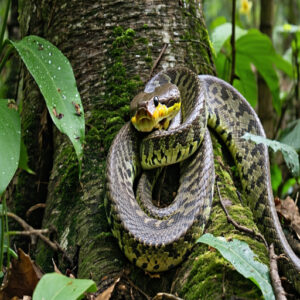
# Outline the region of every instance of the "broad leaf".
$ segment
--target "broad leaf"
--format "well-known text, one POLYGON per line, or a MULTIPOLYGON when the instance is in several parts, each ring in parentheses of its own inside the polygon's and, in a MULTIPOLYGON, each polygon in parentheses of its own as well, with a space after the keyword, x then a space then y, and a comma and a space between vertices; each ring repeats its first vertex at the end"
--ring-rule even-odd
POLYGON ((275 299, 275 298, 269 277, 269 271, 267 266, 255 260, 255 255, 246 243, 235 239, 227 242, 225 238, 221 237, 215 237, 210 234, 205 234, 198 239, 197 242, 205 243, 217 249, 222 255, 226 259, 233 265, 238 272, 255 283, 261 290, 263 294, 265 299, 275 299))
MULTIPOLYGON (((228 39, 231 35, 232 31, 232 24, 230 23, 225 23, 215 28, 212 34, 212 43, 216 54, 218 54, 221 49, 223 45, 228 39)), ((235 40, 239 39, 239 38, 247 33, 247 30, 242 29, 236 25, 235 30, 236 30, 235 35, 235 40)))
POLYGON ((237 58, 236 68, 235 72, 239 79, 240 80, 234 80, 233 84, 235 88, 237 88, 241 93, 247 100, 251 105, 253 107, 255 107, 257 100, 257 82, 256 77, 252 69, 251 68, 251 63, 249 63, 249 59, 240 54, 237 58))
POLYGON ((81 100, 77 89, 72 67, 67 59, 56 47, 46 40, 36 36, 29 36, 17 42, 9 42, 16 48, 27 68, 35 80, 39 87, 41 92, 45 99, 47 107, 53 121, 59 130, 67 135, 71 141, 75 149, 80 165, 83 152, 82 144, 85 136, 85 125, 81 100))
POLYGON ((39 282, 36 287, 33 294, 33 300, 63 300, 67 299, 70 300, 81 299, 84 297, 84 293, 89 292, 97 292, 96 284, 92 280, 82 279, 76 279, 67 277, 57 273, 50 273, 44 275, 39 282))
POLYGON ((272 94, 273 98, 273 103, 275 108, 278 113, 280 109, 279 88, 279 82, 277 74, 274 68, 275 62, 278 57, 269 38, 255 29, 251 29, 253 30, 249 30, 248 34, 242 36, 236 43, 236 65, 238 73, 241 75, 242 71, 238 72, 239 65, 242 64, 254 65, 265 80, 272 94))
POLYGON ((290 169, 294 176, 299 176, 299 158, 297 153, 294 148, 286 144, 281 143, 277 141, 272 140, 259 136, 248 133, 246 133, 242 138, 247 139, 245 140, 250 140, 258 144, 261 143, 266 145, 267 146, 272 148, 274 152, 281 151, 281 152, 286 163, 289 169, 290 169))
POLYGON ((16 171, 19 163, 20 149, 21 130, 20 117, 14 105, 11 105, 9 100, 0 100, 0 165, 0 195, 2 194, 8 185, 16 171))
POLYGON ((289 128, 290 130, 287 134, 285 131, 285 134, 280 140, 281 143, 287 144, 292 147, 296 149, 298 151, 300 151, 300 120, 297 120, 297 121, 293 127, 289 128))

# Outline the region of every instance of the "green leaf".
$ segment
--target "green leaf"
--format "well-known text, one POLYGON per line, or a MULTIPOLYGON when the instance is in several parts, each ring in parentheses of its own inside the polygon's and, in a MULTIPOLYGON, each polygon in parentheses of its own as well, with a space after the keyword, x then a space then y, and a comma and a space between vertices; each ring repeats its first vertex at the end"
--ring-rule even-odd
POLYGON ((286 163, 289 169, 290 169, 294 176, 299 176, 299 158, 297 153, 294 148, 286 144, 281 143, 277 141, 272 140, 259 136, 248 133, 245 133, 242 138, 246 140, 250 140, 258 144, 261 143, 265 144, 267 146, 272 148, 274 152, 281 151, 281 152, 286 163))
POLYGON ((10 100, 0 100, 0 165, 0 195, 2 194, 8 185, 15 173, 17 169, 19 161, 20 151, 21 127, 19 114, 14 106, 10 106, 10 100))
POLYGON ((241 93, 247 100, 251 105, 253 107, 255 107, 257 100, 257 82, 256 77, 252 69, 251 68, 251 63, 250 63, 248 58, 241 54, 237 56, 235 73, 239 78, 239 80, 234 80, 233 84, 235 88, 237 88, 241 93))
POLYGON ((270 169, 271 173, 271 182, 272 188, 274 193, 277 193, 278 188, 280 185, 282 181, 282 174, 280 169, 278 165, 271 165, 270 169))
POLYGON ((290 146, 296 149, 296 151, 300 151, 300 120, 297 120, 294 125, 293 127, 289 128, 289 132, 285 132, 284 136, 281 139, 280 137, 280 142, 281 142, 290 146))
POLYGON ((290 62, 290 61, 285 59, 285 58, 278 54, 276 54, 276 58, 274 62, 276 67, 280 70, 284 72, 286 74, 291 78, 293 78, 293 66, 290 62))
POLYGON ((28 156, 27 149, 25 145, 23 140, 21 139, 20 157, 19 162, 19 168, 20 168, 24 170, 30 174, 35 174, 35 172, 29 168, 28 163, 28 156))
POLYGON ((28 36, 17 42, 9 41, 18 52, 26 66, 38 85, 43 96, 44 96, 48 110, 54 123, 60 131, 68 136, 74 146, 79 162, 80 167, 83 153, 83 149, 82 145, 85 135, 85 125, 81 100, 77 89, 72 67, 67 59, 56 47, 46 40, 36 36, 28 36), (78 107, 76 111, 76 106, 78 107))
POLYGON ((39 282, 36 287, 33 294, 33 300, 63 300, 67 299, 70 300, 81 299, 84 297, 84 293, 89 292, 97 292, 96 284, 92 280, 82 279, 75 279, 64 276, 60 274, 54 273, 50 273, 44 275, 39 282))
MULTIPOLYGON (((271 41, 268 36, 261 33, 255 29, 250 29, 248 33, 237 40, 236 45, 236 65, 238 71, 239 65, 241 63, 250 65, 251 63, 254 65, 265 80, 272 94, 273 98, 273 103, 276 110, 278 113, 280 110, 279 87, 279 82, 277 74, 274 68, 278 56, 275 51, 271 41)), ((240 75, 243 72, 239 72, 240 75)))
POLYGON ((287 23, 281 26, 276 26, 276 31, 282 33, 295 33, 300 32, 300 26, 289 24, 287 23))
POLYGON ((295 178, 291 178, 287 180, 284 184, 282 188, 281 194, 283 198, 284 197, 288 194, 292 194, 293 190, 292 188, 297 182, 295 178))
MULTIPOLYGON (((216 27, 212 34, 211 40, 216 54, 218 54, 224 44, 228 39, 231 35, 232 31, 232 24, 230 23, 225 23, 221 25, 217 27, 216 27)), ((247 33, 247 30, 245 30, 237 26, 235 28, 236 32, 235 33, 235 38, 236 40, 247 33)))
POLYGON ((269 271, 267 266, 255 260, 255 255, 246 243, 235 239, 231 241, 227 242, 225 238, 221 237, 215 237, 209 233, 200 237, 197 241, 203 243, 207 244, 217 249, 222 255, 226 259, 234 266, 237 271, 245 277, 248 278, 258 286, 261 290, 265 299, 275 299, 275 298, 269 277, 269 271))
POLYGON ((216 18, 211 22, 210 27, 210 29, 211 31, 215 29, 217 27, 225 23, 226 23, 226 18, 223 16, 221 16, 216 18))

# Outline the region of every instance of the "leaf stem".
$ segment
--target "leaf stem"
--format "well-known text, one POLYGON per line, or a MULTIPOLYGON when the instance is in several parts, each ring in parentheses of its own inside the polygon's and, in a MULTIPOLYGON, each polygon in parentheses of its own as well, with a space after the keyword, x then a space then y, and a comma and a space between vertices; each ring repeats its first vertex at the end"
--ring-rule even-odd
MULTIPOLYGON (((8 47, 8 49, 5 55, 1 61, 0 64, 0 74, 6 62, 14 49, 10 44, 8 47)), ((3 47, 4 45, 5 47, 6 42, 5 40, 3 47)))
POLYGON ((7 0, 5 11, 4 17, 1 29, 0 36, 0 53, 1 55, 4 45, 3 41, 6 27, 7 23, 8 13, 10 8, 11 2, 11 0, 7 0))
POLYGON ((1 213, 0 228, 1 226, 0 239, 0 272, 2 273, 3 266, 4 248, 4 226, 5 222, 4 211, 5 200, 4 199, 4 194, 2 194, 1 196, 0 194, 0 199, 2 204, 1 213))
POLYGON ((232 0, 232 27, 231 42, 232 56, 231 73, 230 80, 230 84, 232 84, 236 76, 235 75, 235 57, 236 53, 235 44, 235 24, 236 6, 236 0, 232 0))
POLYGON ((8 223, 7 208, 5 194, 4 192, 3 197, 3 202, 2 200, 3 208, 3 212, 5 224, 5 232, 6 238, 7 254, 7 266, 9 269, 10 261, 10 255, 11 255, 10 251, 8 251, 10 245, 9 236, 7 233, 8 231, 8 223))

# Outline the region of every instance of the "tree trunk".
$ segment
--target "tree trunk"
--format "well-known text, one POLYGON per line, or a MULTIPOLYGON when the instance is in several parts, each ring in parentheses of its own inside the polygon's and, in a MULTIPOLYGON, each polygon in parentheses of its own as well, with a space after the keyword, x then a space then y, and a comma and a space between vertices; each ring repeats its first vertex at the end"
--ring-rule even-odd
MULTIPOLYGON (((99 1, 73 0, 49 1, 19 0, 20 22, 22 35, 35 34, 46 38, 56 45, 68 58, 72 64, 84 107, 86 122, 86 137, 81 180, 78 182, 78 167, 74 151, 69 141, 53 127, 47 117, 41 95, 27 72, 24 73, 23 131, 30 158, 30 165, 36 172, 36 176, 20 173, 11 191, 17 212, 21 215, 34 203, 47 201, 42 227, 55 229, 50 237, 57 241, 72 260, 72 264, 40 242, 36 251, 36 261, 47 271, 52 271, 52 256, 63 271, 68 266, 81 278, 93 278, 100 290, 104 290, 120 277, 120 281, 115 289, 113 299, 131 299, 131 292, 137 300, 144 297, 140 290, 151 296, 161 291, 176 293, 185 299, 217 298, 234 296, 256 298, 261 294, 252 283, 240 275, 216 251, 210 251, 206 245, 197 246, 186 262, 171 271, 160 274, 160 278, 153 278, 129 263, 119 249, 116 241, 112 236, 107 222, 103 203, 105 194, 105 160, 110 143, 117 132, 129 117, 129 102, 151 76, 153 67, 155 73, 164 68, 183 65, 199 73, 213 74, 214 70, 208 38, 199 1, 145 1, 129 1, 113 0, 99 1), (156 61, 164 48, 161 59, 156 61)), ((255 228, 250 210, 242 206, 238 197, 238 192, 232 181, 227 160, 223 161, 223 147, 214 139, 217 174, 222 195, 233 218, 248 227, 255 228)), ((267 262, 266 252, 262 244, 238 232, 227 222, 216 194, 212 213, 207 231, 216 235, 245 240, 263 262, 267 262)))
MULTIPOLYGON (((268 138, 273 138, 274 132, 274 125, 275 121, 274 114, 274 110, 272 100, 272 95, 270 90, 262 76, 258 73, 258 115, 261 121, 265 131, 268 138)), ((272 40, 272 36, 274 13, 274 4, 273 0, 261 0, 260 15, 260 31, 269 36, 272 40)))

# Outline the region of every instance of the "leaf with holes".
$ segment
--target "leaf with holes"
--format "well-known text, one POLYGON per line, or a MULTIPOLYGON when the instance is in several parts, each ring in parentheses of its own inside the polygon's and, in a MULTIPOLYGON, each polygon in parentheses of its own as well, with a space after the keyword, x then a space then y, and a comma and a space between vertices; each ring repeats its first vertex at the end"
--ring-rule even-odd
POLYGON ((83 151, 83 143, 85 135, 85 126, 82 103, 76 85, 76 83, 72 68, 66 57, 53 45, 45 39, 35 36, 28 36, 17 42, 10 41, 17 51, 31 74, 35 80, 45 100, 49 112, 54 123, 60 131, 68 136, 74 146, 81 168, 81 163, 83 151))

